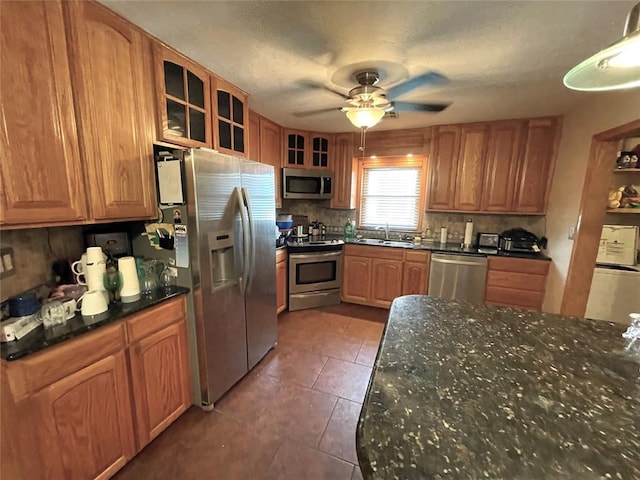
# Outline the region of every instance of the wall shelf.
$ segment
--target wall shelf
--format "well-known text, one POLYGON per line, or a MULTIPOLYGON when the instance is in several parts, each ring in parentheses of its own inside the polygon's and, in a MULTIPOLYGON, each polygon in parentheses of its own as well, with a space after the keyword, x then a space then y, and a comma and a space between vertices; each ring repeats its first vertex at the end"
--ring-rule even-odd
POLYGON ((640 208, 618 208, 616 209, 607 209, 606 211, 607 213, 626 214, 640 214, 640 208))

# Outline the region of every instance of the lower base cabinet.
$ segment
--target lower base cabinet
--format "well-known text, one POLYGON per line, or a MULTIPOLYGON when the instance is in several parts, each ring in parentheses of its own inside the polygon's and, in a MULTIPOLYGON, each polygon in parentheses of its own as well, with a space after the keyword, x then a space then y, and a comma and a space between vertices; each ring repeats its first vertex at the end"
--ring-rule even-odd
POLYGON ((288 303, 288 296, 287 281, 288 277, 287 260, 287 249, 280 249, 276 251, 276 292, 277 312, 278 314, 287 309, 288 303))
POLYGON ((426 294, 427 290, 430 256, 429 252, 395 248, 357 245, 345 245, 343 261, 342 301, 384 308, 389 308, 393 300, 401 295, 416 294, 426 294))
POLYGON ((547 276, 550 265, 550 261, 531 259, 490 257, 488 261, 488 268, 485 295, 485 303, 497 305, 517 307, 532 310, 541 311, 545 293, 547 276))
POLYGON ((51 348, 18 360, 0 363, 2 395, 2 421, 0 435, 3 451, 8 443, 12 443, 0 466, 0 479, 59 479, 63 478, 100 479, 110 478, 138 452, 185 411, 191 405, 191 394, 185 297, 181 296, 51 348))

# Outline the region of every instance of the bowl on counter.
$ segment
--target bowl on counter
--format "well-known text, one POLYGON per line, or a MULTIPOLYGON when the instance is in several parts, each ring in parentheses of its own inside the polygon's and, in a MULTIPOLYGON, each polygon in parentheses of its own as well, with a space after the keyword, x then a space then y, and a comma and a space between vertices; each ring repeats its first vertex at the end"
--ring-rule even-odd
POLYGON ((289 220, 283 221, 278 220, 277 219, 276 224, 280 230, 287 230, 292 228, 293 224, 293 220, 289 220))

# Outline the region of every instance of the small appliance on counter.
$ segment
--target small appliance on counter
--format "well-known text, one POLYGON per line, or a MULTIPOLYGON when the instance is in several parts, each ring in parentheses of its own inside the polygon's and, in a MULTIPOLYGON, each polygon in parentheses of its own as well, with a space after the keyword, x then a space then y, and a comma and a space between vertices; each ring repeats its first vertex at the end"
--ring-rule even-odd
POLYGON ((496 233, 483 233, 481 232, 477 234, 477 249, 479 253, 497 254, 498 250, 500 246, 500 235, 496 233))
POLYGON ((500 236, 500 250, 507 252, 529 253, 534 254, 540 253, 542 249, 546 248, 547 240, 545 237, 539 238, 534 234, 522 228, 514 228, 503 232, 500 236))

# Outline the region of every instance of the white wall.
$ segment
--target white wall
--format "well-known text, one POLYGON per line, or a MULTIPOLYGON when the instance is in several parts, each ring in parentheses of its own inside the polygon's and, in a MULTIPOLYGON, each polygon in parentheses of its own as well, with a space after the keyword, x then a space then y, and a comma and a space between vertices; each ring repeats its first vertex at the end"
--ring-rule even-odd
POLYGON ((573 241, 568 239, 568 229, 576 225, 585 177, 588 166, 589 152, 593 135, 603 131, 640 118, 640 88, 635 90, 612 93, 591 94, 585 93, 585 100, 582 104, 565 115, 555 170, 552 182, 547 218, 547 235, 549 242, 547 253, 553 260, 549 275, 543 309, 548 312, 559 313, 573 246, 573 241))

